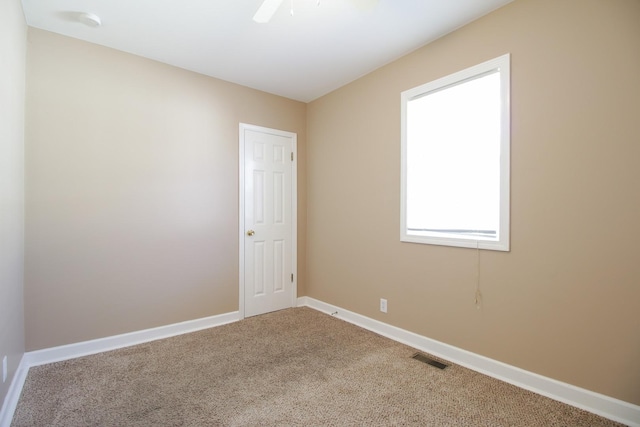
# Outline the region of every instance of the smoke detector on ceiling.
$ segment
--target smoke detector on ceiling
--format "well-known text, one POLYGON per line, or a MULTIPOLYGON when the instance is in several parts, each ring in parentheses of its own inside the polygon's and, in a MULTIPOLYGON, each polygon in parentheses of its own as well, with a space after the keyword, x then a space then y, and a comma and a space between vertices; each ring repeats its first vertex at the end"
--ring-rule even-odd
POLYGON ((92 13, 82 12, 84 13, 79 13, 77 17, 78 21, 90 27, 95 28, 100 26, 101 25, 101 21, 100 17, 92 13))

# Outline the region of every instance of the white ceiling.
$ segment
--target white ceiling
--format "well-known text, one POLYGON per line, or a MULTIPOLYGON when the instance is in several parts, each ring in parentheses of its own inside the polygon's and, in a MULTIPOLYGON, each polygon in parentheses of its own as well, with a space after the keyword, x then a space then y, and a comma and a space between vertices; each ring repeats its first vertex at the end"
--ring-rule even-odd
POLYGON ((487 13, 513 0, 372 0, 319 0, 289 0, 285 0, 269 23, 260 25, 251 19, 263 0, 21 0, 28 25, 127 52, 221 79, 304 102, 309 102, 386 64, 487 13), (101 17, 102 26, 91 28, 77 21, 78 12, 91 12, 101 17))

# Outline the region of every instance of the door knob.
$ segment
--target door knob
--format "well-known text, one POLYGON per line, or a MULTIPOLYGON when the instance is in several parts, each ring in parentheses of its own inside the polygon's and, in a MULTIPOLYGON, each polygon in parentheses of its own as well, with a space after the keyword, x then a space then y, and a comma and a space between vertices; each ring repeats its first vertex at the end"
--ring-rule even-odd
POLYGON ((246 234, 249 236, 253 236, 255 233, 255 231, 253 230, 248 230, 246 234))

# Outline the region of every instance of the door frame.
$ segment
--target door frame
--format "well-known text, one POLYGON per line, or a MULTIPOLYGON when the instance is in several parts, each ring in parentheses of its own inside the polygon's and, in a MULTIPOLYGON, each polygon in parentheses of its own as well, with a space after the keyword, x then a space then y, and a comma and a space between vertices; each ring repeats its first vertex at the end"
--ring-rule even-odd
POLYGON ((246 227, 244 222, 245 216, 245 205, 244 201, 245 193, 245 181, 244 177, 245 171, 245 131, 249 130, 291 138, 292 142, 293 162, 292 160, 291 189, 291 223, 292 231, 291 235, 292 265, 293 280, 292 285, 292 307, 296 306, 297 296, 297 283, 298 279, 297 270, 297 212, 298 208, 297 195, 297 135, 296 133, 259 126, 240 122, 239 127, 239 224, 238 230, 239 248, 239 315, 240 319, 245 319, 245 265, 244 261, 245 257, 245 237, 246 227))

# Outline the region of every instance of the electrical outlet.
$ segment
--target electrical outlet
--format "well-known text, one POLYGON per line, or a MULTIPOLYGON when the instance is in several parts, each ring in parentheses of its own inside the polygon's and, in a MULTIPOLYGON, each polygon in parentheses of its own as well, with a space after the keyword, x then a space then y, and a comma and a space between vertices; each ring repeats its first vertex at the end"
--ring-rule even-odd
POLYGON ((3 384, 6 380, 7 376, 7 358, 6 354, 3 358, 2 363, 2 380, 3 384))
POLYGON ((387 311, 387 300, 382 298, 380 300, 380 311, 384 313, 388 312, 387 311))

